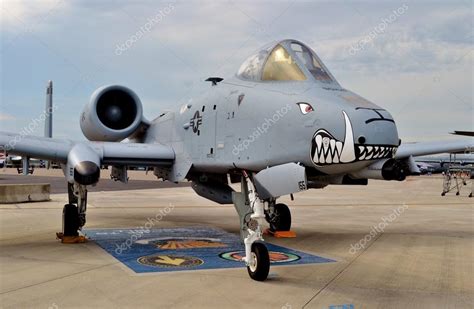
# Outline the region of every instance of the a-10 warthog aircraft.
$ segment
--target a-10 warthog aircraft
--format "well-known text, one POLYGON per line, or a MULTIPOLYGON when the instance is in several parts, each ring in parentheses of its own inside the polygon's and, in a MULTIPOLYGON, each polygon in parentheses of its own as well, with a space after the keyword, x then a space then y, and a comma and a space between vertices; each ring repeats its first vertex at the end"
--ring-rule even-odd
POLYGON ((76 236, 86 222, 87 187, 99 182, 101 166, 106 165, 112 166, 111 178, 127 183, 127 167, 142 166, 152 167, 157 178, 173 182, 189 180, 197 194, 221 204, 234 204, 240 219, 241 235, 245 245, 245 262, 250 276, 256 280, 266 280, 270 265, 269 254, 262 237, 262 226, 266 220, 273 230, 290 230, 291 216, 288 206, 277 202, 279 197, 314 188, 322 188, 330 184, 341 185, 367 184, 367 179, 404 180, 406 176, 420 172, 411 156, 460 151, 473 145, 471 141, 401 144, 394 119, 389 112, 341 86, 315 53, 307 46, 295 40, 285 40, 267 45, 243 63, 236 75, 228 79, 211 76, 209 89, 204 95, 194 98, 173 112, 165 112, 152 121, 144 119, 142 105, 138 96, 127 87, 116 85, 105 86, 96 90, 80 116, 80 127, 89 141, 79 142, 6 133, 0 133, 0 143, 11 153, 60 162, 69 185, 69 202, 63 209, 63 232, 65 236, 76 236), (241 182, 241 192, 234 191, 230 184, 241 182))

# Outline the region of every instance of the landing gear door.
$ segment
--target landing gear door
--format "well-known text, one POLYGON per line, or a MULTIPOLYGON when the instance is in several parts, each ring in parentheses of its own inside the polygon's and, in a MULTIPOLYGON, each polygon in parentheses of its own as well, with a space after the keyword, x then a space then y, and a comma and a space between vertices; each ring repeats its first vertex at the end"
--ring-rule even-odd
POLYGON ((298 192, 303 191, 307 189, 307 181, 304 167, 295 163, 289 163, 281 165, 268 168, 261 171, 254 176, 255 186, 260 198, 264 200, 277 198, 281 196, 298 192))

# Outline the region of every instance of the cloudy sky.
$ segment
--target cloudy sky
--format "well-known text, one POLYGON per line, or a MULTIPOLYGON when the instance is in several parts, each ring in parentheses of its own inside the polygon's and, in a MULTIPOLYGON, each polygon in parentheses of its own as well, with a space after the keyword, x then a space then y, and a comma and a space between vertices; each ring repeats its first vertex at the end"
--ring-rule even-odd
MULTIPOLYGON (((0 131, 19 131, 43 112, 46 81, 54 80, 54 103, 57 107, 54 117, 54 136, 76 139, 84 139, 79 127, 79 114, 93 91, 101 85, 119 83, 132 88, 141 97, 146 117, 153 118, 163 110, 175 108, 188 96, 205 90, 209 85, 202 81, 209 76, 231 76, 248 55, 270 41, 287 38, 299 39, 313 48, 343 86, 388 109, 396 119, 400 135, 404 140, 435 139, 453 130, 474 130, 473 93, 473 2, 468 0, 450 1, 236 1, 183 1, 161 2, 156 1, 66 0, 2 0, 0 11, 0 46, 1 64, 0 131)), ((34 134, 43 135, 43 129, 40 125, 34 134)))

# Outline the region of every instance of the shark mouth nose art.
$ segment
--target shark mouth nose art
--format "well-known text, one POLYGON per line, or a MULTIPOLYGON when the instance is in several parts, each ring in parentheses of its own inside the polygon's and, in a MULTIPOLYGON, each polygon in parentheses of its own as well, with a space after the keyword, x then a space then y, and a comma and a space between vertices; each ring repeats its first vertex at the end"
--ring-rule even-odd
POLYGON ((324 129, 318 130, 313 136, 311 152, 311 157, 314 164, 320 166, 332 164, 347 163, 366 160, 389 158, 393 157, 397 149, 397 147, 386 145, 369 145, 355 144, 354 142, 352 125, 345 111, 343 113, 345 124, 345 134, 344 141, 339 141, 330 133, 324 129))

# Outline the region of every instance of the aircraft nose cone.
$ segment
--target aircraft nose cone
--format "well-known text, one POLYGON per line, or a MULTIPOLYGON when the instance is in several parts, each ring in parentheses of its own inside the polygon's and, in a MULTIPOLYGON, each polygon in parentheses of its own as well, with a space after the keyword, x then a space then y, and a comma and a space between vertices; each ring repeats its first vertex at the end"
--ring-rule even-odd
POLYGON ((335 127, 329 129, 321 128, 314 134, 312 142, 311 153, 312 161, 318 166, 341 163, 351 163, 359 161, 368 161, 393 157, 398 145, 398 136, 395 124, 391 116, 387 113, 386 118, 382 119, 380 117, 375 120, 369 111, 360 111, 349 108, 341 111, 342 121, 337 123, 338 128, 334 129, 335 127), (339 131, 336 135, 332 133, 339 131))
MULTIPOLYGON (((379 113, 375 115, 370 114, 366 111, 362 112, 362 117, 358 118, 362 120, 364 125, 360 127, 354 137, 356 138, 355 142, 362 144, 396 145, 397 147, 399 141, 397 129, 395 122, 392 116, 387 112, 388 111, 383 110, 382 111, 378 111, 379 113)), ((376 113, 373 110, 372 113, 376 113)))
POLYGON ((356 156, 359 161, 374 160, 379 159, 392 158, 396 151, 399 144, 397 128, 394 120, 390 113, 383 109, 367 108, 357 110, 354 114, 354 119, 356 119, 358 124, 354 126, 354 140, 356 152, 356 156))

